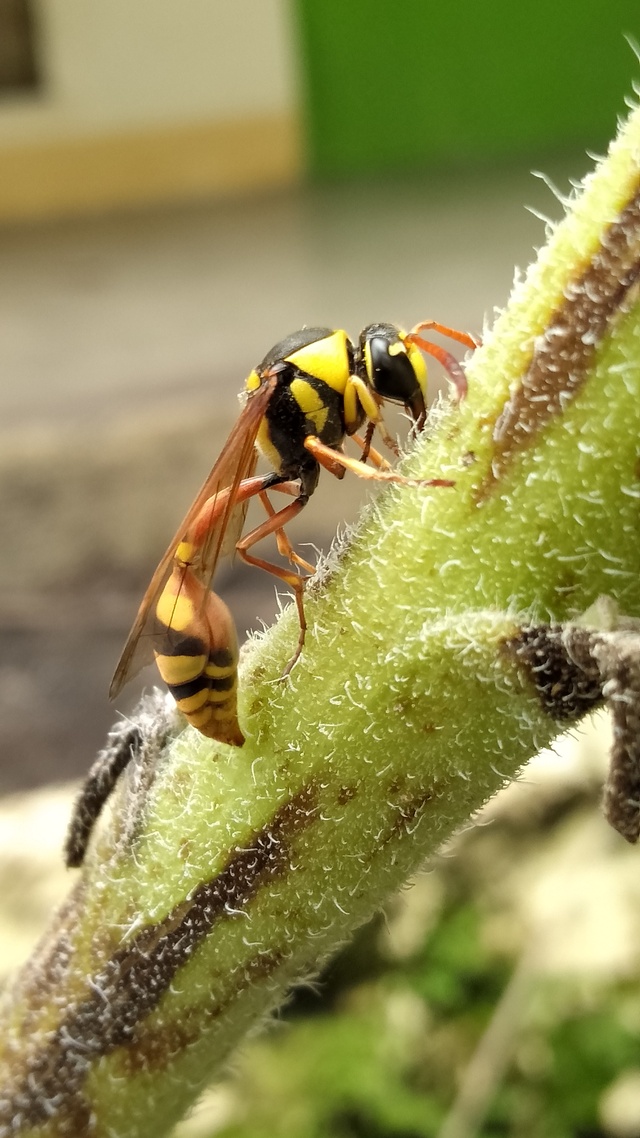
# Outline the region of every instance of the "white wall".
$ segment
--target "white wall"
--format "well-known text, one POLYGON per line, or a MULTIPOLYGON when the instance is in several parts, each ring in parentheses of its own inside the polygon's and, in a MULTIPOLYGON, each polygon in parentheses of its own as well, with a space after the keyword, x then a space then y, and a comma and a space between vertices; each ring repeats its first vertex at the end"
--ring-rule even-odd
POLYGON ((292 114, 295 103, 289 0, 35 0, 35 10, 44 78, 41 93, 0 101, 0 145, 100 135, 155 126, 229 120, 246 116, 292 114))

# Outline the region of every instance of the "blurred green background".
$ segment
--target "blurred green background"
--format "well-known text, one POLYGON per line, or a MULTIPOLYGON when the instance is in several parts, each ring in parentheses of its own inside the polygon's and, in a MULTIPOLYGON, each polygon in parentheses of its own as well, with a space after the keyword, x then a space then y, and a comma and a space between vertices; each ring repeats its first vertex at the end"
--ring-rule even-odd
POLYGON ((473 166, 575 146, 604 147, 610 137, 612 123, 629 91, 630 49, 623 35, 640 37, 640 8, 630 0, 586 0, 578 5, 542 0, 535 4, 516 4, 501 0, 485 4, 464 0, 451 5, 413 0, 390 4, 382 0, 296 0, 306 104, 307 145, 313 175, 385 174, 447 166, 473 166))

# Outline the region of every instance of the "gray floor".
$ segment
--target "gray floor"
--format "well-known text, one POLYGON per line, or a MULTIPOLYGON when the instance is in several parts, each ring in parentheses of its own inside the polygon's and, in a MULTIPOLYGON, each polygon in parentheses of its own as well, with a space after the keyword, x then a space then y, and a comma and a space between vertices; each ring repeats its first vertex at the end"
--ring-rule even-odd
MULTIPOLYGON (((430 318, 477 332, 507 298, 516 264, 524 268, 544 236, 544 223, 523 209, 527 204, 556 219, 562 210, 546 186, 523 169, 419 182, 314 190, 242 202, 0 231, 0 355, 4 366, 0 397, 0 522, 6 539, 0 561, 0 665, 1 781, 6 789, 82 773, 115 715, 105 696, 109 677, 148 576, 219 449, 237 412, 236 397, 246 374, 274 342, 304 323, 343 326, 354 335, 367 322, 380 319, 407 324, 430 318)), ((321 488, 300 522, 297 538, 327 545, 338 521, 352 517, 363 488, 345 479, 337 496, 334 485, 321 488)), ((240 632, 273 614, 274 583, 264 574, 236 570, 216 583, 233 605, 240 632)), ((566 193, 568 174, 581 175, 589 163, 580 158, 546 165, 566 193)), ((132 706, 135 691, 118 702, 124 712, 132 706)))

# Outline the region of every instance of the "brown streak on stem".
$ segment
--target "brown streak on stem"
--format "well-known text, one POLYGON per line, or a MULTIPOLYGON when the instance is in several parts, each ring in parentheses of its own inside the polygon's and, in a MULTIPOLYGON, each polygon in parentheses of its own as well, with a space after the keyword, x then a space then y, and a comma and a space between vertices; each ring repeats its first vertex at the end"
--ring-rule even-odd
POLYGON ((594 355, 616 316, 628 306, 628 293, 640 276, 640 194, 638 190, 627 206, 604 232, 599 247, 580 276, 565 285, 563 303, 550 314, 545 328, 535 341, 529 368, 505 405, 494 429, 494 454, 490 471, 477 490, 476 499, 481 500, 488 495, 517 455, 535 441, 537 434, 548 421, 562 412, 583 384, 593 362, 594 355))
POLYGON ((185 1050, 201 1038, 209 1023, 218 1019, 237 998, 241 990, 250 984, 267 978, 287 961, 288 952, 273 950, 269 952, 262 952, 245 962, 236 983, 228 989, 225 999, 220 999, 219 993, 211 990, 208 1007, 202 1001, 180 1020, 168 1020, 156 1029, 146 1028, 130 1045, 119 1051, 117 1077, 128 1077, 137 1073, 164 1069, 185 1050))
MULTIPOLYGON (((162 1047, 157 1029, 145 1049, 146 1018, 157 1006, 179 970, 189 960, 217 921, 233 919, 246 908, 262 887, 288 871, 291 857, 290 841, 318 818, 317 789, 311 781, 278 809, 269 823, 233 854, 217 876, 195 888, 188 901, 181 901, 160 923, 148 926, 114 953, 99 972, 87 981, 84 998, 68 1004, 59 1025, 47 1035, 45 1046, 35 1047, 15 1075, 13 1086, 6 1086, 0 1101, 0 1133, 16 1135, 55 1116, 58 1135, 76 1135, 84 1132, 78 1120, 87 1116, 88 1106, 81 1089, 94 1062, 118 1048, 135 1048, 134 1066, 146 1069, 153 1060, 166 1063, 191 1041, 188 1033, 174 1032, 170 1024, 162 1047)), ((226 989, 221 1000, 226 1004, 256 979, 269 974, 281 959, 276 952, 269 957, 259 956, 234 975, 233 993, 226 989)), ((59 973, 42 962, 39 973, 42 1004, 50 999, 46 977, 59 973)), ((58 944, 50 945, 51 958, 60 958, 68 969, 68 944, 64 953, 58 944)), ((213 1016, 218 1012, 213 996, 208 1015, 213 1016)), ((38 986, 31 977, 34 994, 38 986)))

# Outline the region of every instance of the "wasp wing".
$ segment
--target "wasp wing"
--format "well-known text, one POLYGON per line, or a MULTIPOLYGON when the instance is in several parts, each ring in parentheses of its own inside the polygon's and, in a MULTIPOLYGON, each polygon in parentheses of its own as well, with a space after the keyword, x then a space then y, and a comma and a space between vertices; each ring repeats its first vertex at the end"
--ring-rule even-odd
POLYGON ((109 690, 110 699, 114 699, 127 681, 154 659, 153 648, 156 604, 171 572, 177 546, 185 539, 208 500, 212 502, 212 517, 216 498, 223 490, 228 495, 225 508, 214 524, 207 529, 199 559, 198 576, 210 583, 221 554, 238 540, 246 509, 246 502, 235 506, 234 499, 240 482, 253 473, 257 459, 255 441, 259 426, 275 388, 276 378, 268 377, 255 392, 251 393, 217 460, 158 565, 146 591, 115 671, 109 690))

